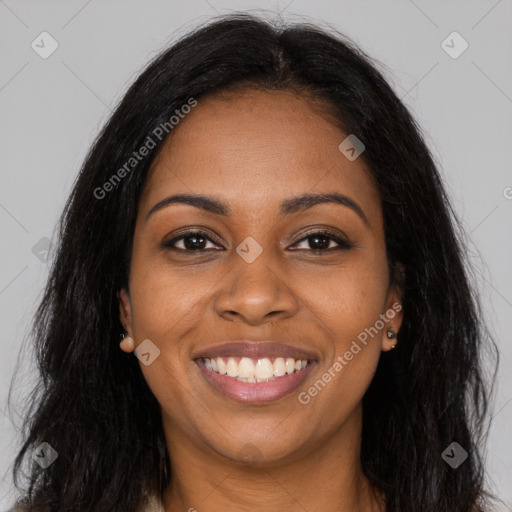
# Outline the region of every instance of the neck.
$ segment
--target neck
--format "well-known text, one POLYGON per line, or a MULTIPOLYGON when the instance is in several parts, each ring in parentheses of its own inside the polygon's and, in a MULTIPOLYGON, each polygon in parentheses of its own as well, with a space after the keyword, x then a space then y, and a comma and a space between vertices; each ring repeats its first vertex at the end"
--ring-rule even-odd
POLYGON ((284 512, 302 510, 314 511, 327 510, 343 510, 347 512, 380 512, 384 510, 382 498, 374 494, 360 467, 361 409, 360 407, 344 424, 327 439, 317 440, 315 446, 303 447, 284 461, 260 462, 257 466, 232 460, 220 455, 207 446, 194 442, 168 418, 163 419, 172 470, 172 479, 162 498, 165 512, 187 511, 214 512, 221 510, 249 510, 253 512, 265 512, 269 510, 284 512))

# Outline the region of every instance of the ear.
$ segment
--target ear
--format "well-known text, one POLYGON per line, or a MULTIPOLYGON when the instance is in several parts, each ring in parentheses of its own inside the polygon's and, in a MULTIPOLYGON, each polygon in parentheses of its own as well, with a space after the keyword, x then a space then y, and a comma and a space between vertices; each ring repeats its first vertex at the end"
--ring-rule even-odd
POLYGON ((403 265, 397 262, 392 282, 391 282, 389 289, 383 319, 385 323, 382 341, 382 350, 387 351, 391 350, 393 346, 397 344, 397 337, 392 338, 388 338, 387 333, 388 329, 392 329, 397 334, 401 327, 403 319, 402 289, 402 285, 405 274, 405 269, 403 265))
POLYGON ((122 325, 129 336, 132 336, 132 314, 131 301, 128 293, 126 289, 122 288, 119 293, 120 319, 122 325))

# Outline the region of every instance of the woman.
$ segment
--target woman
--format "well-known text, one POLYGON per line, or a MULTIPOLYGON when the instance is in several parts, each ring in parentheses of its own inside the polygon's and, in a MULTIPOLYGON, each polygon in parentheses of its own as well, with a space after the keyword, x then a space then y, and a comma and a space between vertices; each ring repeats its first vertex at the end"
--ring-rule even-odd
POLYGON ((157 57, 133 84, 89 152, 63 214, 58 250, 34 327, 41 377, 26 426, 26 439, 14 464, 18 480, 25 457, 30 463, 30 484, 20 500, 21 510, 126 511, 310 510, 460 512, 491 510, 480 452, 485 437, 489 392, 481 374, 481 349, 488 338, 467 275, 458 225, 432 158, 411 115, 364 53, 342 36, 308 25, 278 27, 252 16, 239 14, 221 18, 193 32, 157 57))

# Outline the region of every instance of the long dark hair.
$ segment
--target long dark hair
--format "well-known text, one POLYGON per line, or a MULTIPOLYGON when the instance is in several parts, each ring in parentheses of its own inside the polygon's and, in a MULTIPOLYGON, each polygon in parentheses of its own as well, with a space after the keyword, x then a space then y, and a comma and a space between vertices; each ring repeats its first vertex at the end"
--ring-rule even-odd
POLYGON ((419 127, 370 58, 342 34, 307 23, 285 25, 242 13, 224 16, 194 30, 157 56, 129 89, 89 151, 63 212, 50 276, 34 321, 33 335, 41 378, 31 395, 23 429, 24 439, 12 471, 18 489, 24 459, 31 464, 22 496, 28 505, 46 505, 55 511, 136 511, 149 494, 161 494, 172 476, 162 425, 159 404, 147 385, 136 358, 120 351, 119 291, 127 282, 138 201, 150 166, 166 138, 154 136, 155 127, 164 127, 182 106, 226 88, 258 88, 264 90, 293 90, 332 105, 332 114, 346 134, 355 134, 366 146, 363 157, 380 191, 390 272, 402 265, 400 284, 403 296, 404 317, 396 349, 381 356, 373 382, 363 398, 362 467, 371 484, 386 494, 387 511, 462 512, 488 509, 491 495, 486 489, 482 447, 488 431, 487 415, 493 388, 483 376, 482 355, 485 347, 495 351, 495 344, 483 324, 478 298, 470 286, 472 277, 465 263, 466 242, 419 127), (45 441, 59 454, 57 461, 44 470, 30 459, 31 451, 45 441), (454 470, 441 455, 455 441, 468 453, 468 459, 454 470), (126 168, 126 163, 152 136, 154 146, 147 157, 126 168))

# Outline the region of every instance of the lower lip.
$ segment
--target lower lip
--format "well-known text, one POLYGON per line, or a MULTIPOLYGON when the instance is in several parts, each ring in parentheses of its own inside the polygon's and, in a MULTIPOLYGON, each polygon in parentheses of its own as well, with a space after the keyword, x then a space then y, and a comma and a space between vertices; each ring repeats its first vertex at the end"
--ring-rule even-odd
POLYGON ((246 383, 227 376, 206 368, 203 359, 201 358, 195 361, 207 381, 218 391, 232 399, 240 403, 253 404, 262 404, 276 401, 288 395, 298 388, 310 372, 317 362, 311 361, 305 368, 292 374, 286 374, 271 381, 265 382, 246 383))

